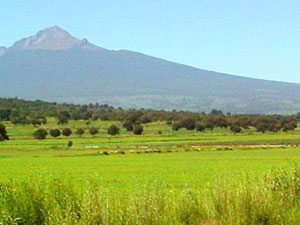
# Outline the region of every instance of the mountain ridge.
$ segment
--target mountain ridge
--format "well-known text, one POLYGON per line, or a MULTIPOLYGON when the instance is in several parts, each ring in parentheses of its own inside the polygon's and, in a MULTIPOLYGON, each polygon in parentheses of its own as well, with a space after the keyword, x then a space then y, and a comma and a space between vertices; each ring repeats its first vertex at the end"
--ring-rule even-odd
POLYGON ((101 48, 90 43, 89 43, 87 39, 80 40, 71 35, 70 33, 57 26, 53 26, 40 31, 35 35, 22 39, 14 43, 9 49, 18 50, 65 50, 78 47, 79 48, 87 49, 92 50, 101 50, 101 48))
POLYGON ((3 55, 0 50, 0 81, 3 85, 0 96, 17 97, 28 99, 38 98, 44 100, 52 100, 62 102, 87 103, 92 102, 107 103, 111 105, 133 108, 175 109, 197 111, 208 111, 214 108, 220 109, 226 112, 245 113, 287 113, 300 111, 300 85, 295 83, 271 81, 233 75, 200 69, 147 55, 142 53, 125 50, 109 50, 94 45, 85 40, 79 40, 66 31, 55 26, 43 30, 34 35, 16 42, 12 47, 3 49, 3 55))
MULTIPOLYGON (((82 48, 92 50, 105 50, 109 51, 133 53, 139 54, 147 57, 151 57, 168 62, 175 63, 184 66, 190 67, 195 69, 199 69, 198 67, 181 63, 175 62, 158 57, 153 56, 138 52, 124 49, 116 50, 109 50, 92 44, 86 39, 79 40, 73 36, 67 31, 56 25, 49 27, 37 32, 37 34, 20 40, 15 42, 11 47, 0 46, 0 55, 5 53, 9 50, 66 50, 74 48, 82 48), (66 46, 49 46, 45 47, 41 46, 33 47, 22 46, 22 43, 26 42, 29 40, 38 36, 42 36, 46 33, 53 35, 53 32, 67 35, 73 39, 73 44, 66 46)), ((300 83, 290 82, 287 81, 271 80, 260 78, 256 78, 245 76, 235 75, 227 73, 220 72, 213 70, 203 69, 199 70, 204 70, 209 72, 218 73, 224 75, 239 77, 248 79, 252 79, 266 81, 286 83, 295 84, 300 84, 300 83)))

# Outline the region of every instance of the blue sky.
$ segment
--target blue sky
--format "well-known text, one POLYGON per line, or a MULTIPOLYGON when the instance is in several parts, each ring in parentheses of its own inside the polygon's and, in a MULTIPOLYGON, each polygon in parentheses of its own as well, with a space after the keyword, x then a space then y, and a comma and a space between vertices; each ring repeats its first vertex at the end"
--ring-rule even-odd
POLYGON ((0 7, 0 23, 1 29, 0 46, 10 46, 17 40, 34 34, 40 30, 53 25, 58 25, 80 39, 86 38, 91 42, 102 47, 110 49, 128 49, 177 62, 205 69, 238 75, 267 79, 296 82, 300 83, 300 0, 294 0, 194 0, 154 0, 148 1, 138 0, 1 0, 0 7))

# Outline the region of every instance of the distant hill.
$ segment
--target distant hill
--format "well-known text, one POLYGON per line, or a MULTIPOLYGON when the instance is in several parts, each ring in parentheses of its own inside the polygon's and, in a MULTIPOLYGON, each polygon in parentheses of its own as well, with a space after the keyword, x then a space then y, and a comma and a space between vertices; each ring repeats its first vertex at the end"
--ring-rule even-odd
POLYGON ((85 40, 79 40, 60 28, 55 26, 44 30, 31 37, 23 39, 17 42, 10 48, 0 47, 0 97, 17 97, 27 99, 39 99, 51 101, 81 103, 97 102, 101 104, 107 104, 129 108, 141 108, 190 110, 195 111, 210 111, 213 107, 225 112, 242 113, 295 113, 300 111, 300 84, 287 83, 254 79, 224 74, 195 68, 134 52, 125 50, 115 51, 108 50, 94 45, 85 40))

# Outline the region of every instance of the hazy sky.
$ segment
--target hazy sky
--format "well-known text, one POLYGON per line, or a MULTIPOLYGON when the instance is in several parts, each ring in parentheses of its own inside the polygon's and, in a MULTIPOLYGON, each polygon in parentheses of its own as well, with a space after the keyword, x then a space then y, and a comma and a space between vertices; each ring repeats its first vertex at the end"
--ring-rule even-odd
POLYGON ((34 34, 40 30, 53 25, 58 25, 80 39, 86 38, 91 42, 102 47, 110 49, 128 49, 177 62, 205 69, 238 75, 268 79, 296 82, 300 83, 300 0, 157 0, 28 0, 0 0, 0 24, 1 28, 0 41, 0 46, 10 46, 17 40, 34 34))

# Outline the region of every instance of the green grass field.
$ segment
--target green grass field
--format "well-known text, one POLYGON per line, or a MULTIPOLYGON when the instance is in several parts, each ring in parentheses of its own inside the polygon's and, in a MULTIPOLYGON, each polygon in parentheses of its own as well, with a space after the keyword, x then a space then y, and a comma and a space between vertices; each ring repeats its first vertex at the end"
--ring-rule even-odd
MULTIPOLYGON (((58 126, 54 119, 49 118, 48 124, 41 126, 47 129, 69 127, 74 131, 70 137, 61 137, 54 139, 49 134, 46 140, 33 140, 32 133, 36 128, 32 126, 17 126, 5 122, 11 140, 0 144, 0 184, 21 183, 33 183, 39 180, 50 182, 57 179, 72 183, 72 187, 79 193, 85 190, 86 182, 93 181, 106 196, 117 196, 124 197, 143 190, 147 186, 158 186, 169 193, 176 193, 178 197, 183 192, 190 190, 195 192, 217 186, 219 182, 229 182, 237 185, 246 178, 252 181, 261 180, 267 172, 279 168, 283 168, 287 171, 291 171, 300 160, 300 129, 287 133, 256 133, 253 129, 245 130, 240 134, 234 134, 226 129, 220 129, 203 133, 182 129, 176 132, 164 123, 152 123, 144 126, 144 133, 140 136, 135 136, 121 128, 121 134, 113 137, 107 134, 107 127, 112 123, 120 126, 119 122, 93 121, 88 125, 83 121, 71 121, 68 125, 58 126), (100 133, 93 138, 86 130, 90 127, 100 127, 100 133), (85 128, 86 132, 81 138, 74 133, 77 127, 85 128), (68 148, 66 143, 72 139, 73 146, 68 148), (104 151, 110 155, 102 155, 104 151), (158 134, 159 130, 163 134, 158 134), (123 150, 125 154, 120 154, 123 150)), ((203 224, 229 224, 247 224, 245 223, 224 222, 203 224)), ((160 223, 147 223, 148 224, 176 224, 167 222, 163 223, 159 219, 160 223)), ((121 224, 146 224, 146 223, 130 222, 121 224)), ((5 219, 3 224, 15 224, 5 219)), ((85 223, 88 224, 111 224, 107 222, 103 223, 85 223)), ((177 224, 200 224, 202 223, 179 223, 177 224)), ((271 224, 269 223, 252 223, 248 224, 271 224)))
POLYGON ((69 137, 52 138, 49 134, 46 140, 33 140, 32 133, 36 128, 32 126, 18 126, 6 123, 11 140, 0 144, 0 179, 16 179, 20 180, 39 175, 53 177, 71 177, 75 179, 82 179, 95 176, 102 182, 104 186, 113 189, 120 190, 153 181, 164 182, 176 188, 182 188, 186 186, 194 186, 203 185, 228 175, 238 176, 248 174, 252 176, 258 176, 263 172, 278 166, 287 167, 300 160, 300 147, 296 147, 300 141, 300 129, 290 133, 257 133, 253 130, 246 130, 240 134, 233 134, 226 129, 221 129, 202 133, 195 131, 187 131, 183 129, 176 132, 162 122, 144 125, 144 133, 140 136, 136 136, 122 129, 120 135, 113 136, 107 135, 107 127, 113 123, 120 126, 119 122, 93 121, 87 126, 85 121, 72 121, 68 125, 58 126, 54 119, 50 119, 44 127, 48 129, 55 128, 69 127, 73 129, 73 134, 69 137), (99 127, 101 132, 93 138, 88 132, 88 127, 99 127), (77 127, 85 128, 86 132, 82 137, 78 137, 74 132, 77 127), (71 148, 67 148, 67 143, 70 139, 74 143, 71 148), (101 155, 104 150, 111 154, 107 156, 101 155), (148 153, 159 149, 162 153, 148 153), (118 154, 122 149, 126 154, 118 154), (159 130, 163 134, 158 134, 159 130))

